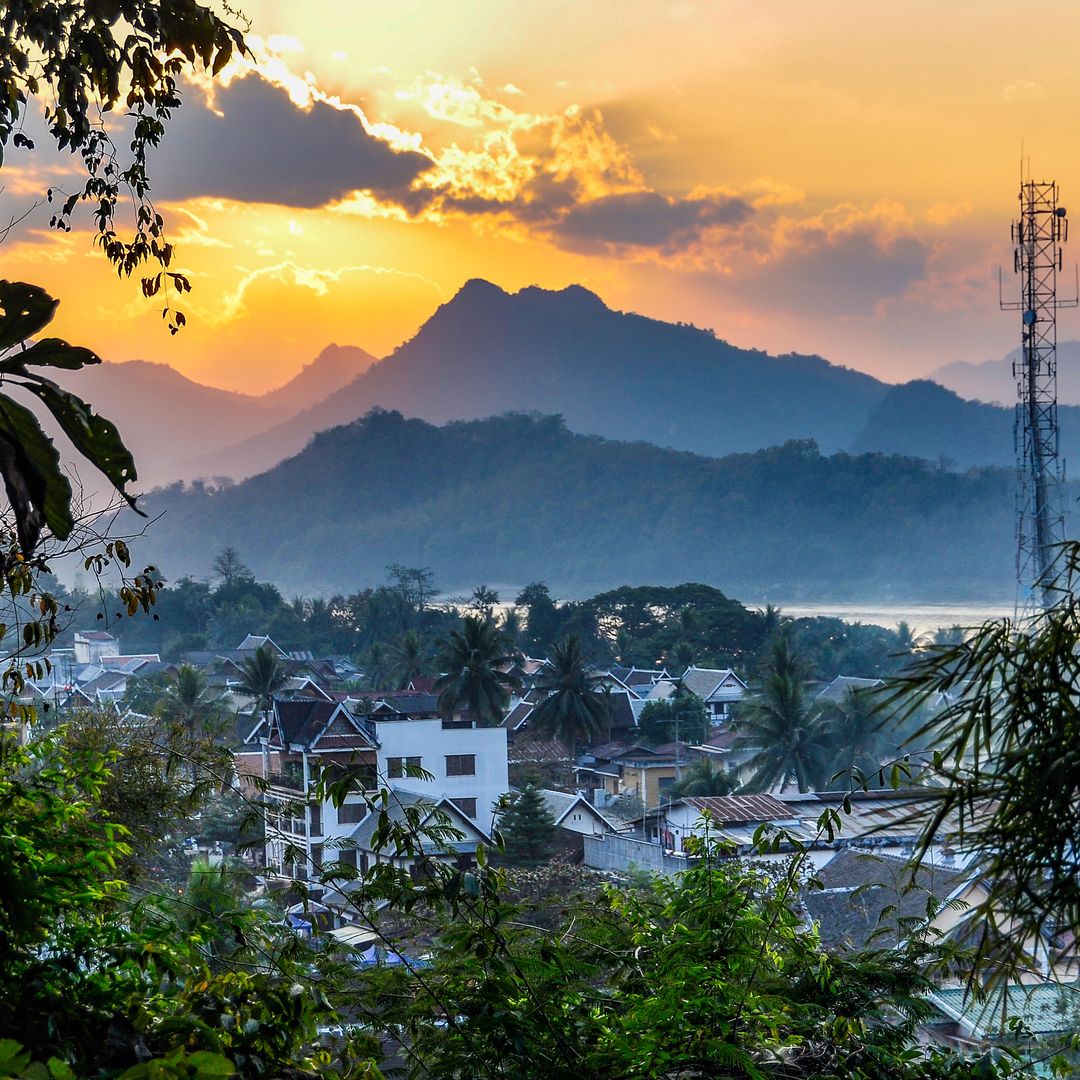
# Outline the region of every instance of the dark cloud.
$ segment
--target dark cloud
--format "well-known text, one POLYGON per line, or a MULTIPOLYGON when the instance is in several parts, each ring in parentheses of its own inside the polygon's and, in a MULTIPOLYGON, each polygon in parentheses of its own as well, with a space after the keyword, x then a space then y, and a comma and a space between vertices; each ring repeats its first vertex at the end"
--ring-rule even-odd
POLYGON ((841 232, 811 247, 782 252, 754 274, 733 276, 736 289, 741 283, 751 294, 766 292, 785 308, 807 314, 821 313, 838 316, 870 314, 878 302, 898 296, 926 273, 929 248, 915 236, 905 235, 884 242, 870 225, 841 232))
POLYGON ((747 201, 735 196, 720 195, 675 199, 653 192, 632 192, 605 196, 577 205, 559 217, 551 227, 552 236, 564 247, 585 251, 633 246, 660 249, 680 249, 698 241, 705 230, 717 226, 736 226, 748 219, 753 212, 747 201))
POLYGON ((175 116, 150 168, 157 198, 178 199, 204 196, 316 209, 358 190, 411 207, 417 198, 410 185, 432 163, 423 154, 396 150, 367 132, 354 114, 317 101, 308 109, 297 108, 284 90, 253 74, 217 91, 216 104, 221 116, 214 114, 192 92, 175 116))

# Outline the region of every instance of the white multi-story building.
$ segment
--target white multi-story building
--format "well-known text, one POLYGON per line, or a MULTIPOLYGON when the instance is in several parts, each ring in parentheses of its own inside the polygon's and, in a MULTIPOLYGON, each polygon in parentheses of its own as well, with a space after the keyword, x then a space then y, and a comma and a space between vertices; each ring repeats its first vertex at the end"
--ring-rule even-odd
POLYGON ((507 757, 507 734, 505 728, 478 728, 469 721, 444 721, 440 719, 389 718, 373 716, 377 746, 377 766, 379 774, 394 788, 433 798, 445 797, 484 832, 490 834, 497 802, 509 789, 507 757), (416 766, 431 775, 430 781, 410 774, 406 766, 416 766))
POLYGON ((240 777, 261 778, 267 790, 260 795, 267 806, 265 865, 271 873, 313 881, 323 863, 340 860, 365 870, 373 861, 396 858, 372 846, 377 815, 367 803, 373 793, 387 791, 387 812, 399 817, 406 807, 423 803, 447 816, 462 838, 431 852, 441 858, 467 861, 491 832, 495 805, 508 789, 506 729, 476 727, 474 720, 457 717, 448 721, 431 715, 430 695, 401 692, 381 697, 368 716, 354 716, 345 704, 311 699, 277 700, 268 716, 256 723, 236 757, 240 777), (351 776, 354 789, 339 806, 314 794, 314 782, 321 769, 351 776), (431 776, 412 775, 412 766, 431 776))

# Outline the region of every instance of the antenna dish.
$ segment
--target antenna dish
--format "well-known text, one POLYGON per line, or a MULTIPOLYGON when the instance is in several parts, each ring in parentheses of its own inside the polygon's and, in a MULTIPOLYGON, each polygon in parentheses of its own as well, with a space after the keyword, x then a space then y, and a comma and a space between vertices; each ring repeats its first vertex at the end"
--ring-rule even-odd
POLYGON ((1028 309, 1023 314, 1023 324, 1026 326, 1030 326, 1034 324, 1036 320, 1036 315, 1035 311, 1028 309))

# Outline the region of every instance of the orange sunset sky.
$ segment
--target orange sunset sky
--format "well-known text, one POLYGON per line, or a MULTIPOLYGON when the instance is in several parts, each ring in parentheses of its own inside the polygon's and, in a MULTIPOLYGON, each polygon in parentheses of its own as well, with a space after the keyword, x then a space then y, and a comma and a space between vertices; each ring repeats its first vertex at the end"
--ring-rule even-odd
MULTIPOLYGON (((142 300, 136 281, 119 281, 92 246, 88 220, 67 235, 50 232, 45 205, 34 211, 3 245, 4 276, 42 283, 62 299, 56 331, 111 358, 160 360, 205 383, 257 393, 281 384, 331 341, 387 354, 470 277, 484 277, 504 287, 586 285, 615 307, 705 326, 738 345, 818 354, 891 380, 920 376, 951 360, 1002 357, 1019 338, 1015 317, 998 312, 997 266, 1012 266, 1008 239, 1023 143, 1034 174, 1059 180, 1064 204, 1080 206, 1080 66, 1075 63, 1080 7, 1072 3, 940 2, 592 2, 245 0, 256 64, 233 65, 213 90, 192 83, 153 166, 156 197, 196 290, 184 303, 190 326, 171 339, 160 320, 160 304, 142 300)), ((68 159, 45 152, 40 138, 36 152, 10 151, 2 171, 4 220, 72 174, 68 159)), ((1080 338, 1080 315, 1065 312, 1059 336, 1080 338)), ((1065 255, 1080 259, 1080 232, 1065 255)))

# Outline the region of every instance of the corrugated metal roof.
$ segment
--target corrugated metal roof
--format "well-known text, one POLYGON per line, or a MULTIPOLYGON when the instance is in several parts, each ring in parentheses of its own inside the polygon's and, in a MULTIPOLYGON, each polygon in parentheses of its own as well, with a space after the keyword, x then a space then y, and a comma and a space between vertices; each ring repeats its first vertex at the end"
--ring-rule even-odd
POLYGON ((713 820, 720 824, 731 824, 747 822, 783 821, 793 817, 790 809, 783 803, 769 795, 730 795, 728 796, 717 796, 685 797, 683 801, 701 811, 709 813, 713 820))
POLYGON ((1065 1033, 1073 1028, 1072 1018, 1080 1007, 1080 990, 1073 984, 1048 983, 1032 986, 1015 984, 991 991, 983 1001, 974 1001, 963 987, 937 989, 928 995, 929 1000, 947 1017, 956 1022, 976 1038, 990 1038, 1007 1032, 1006 1017, 1020 1017, 1033 1034, 1044 1036, 1065 1033))

